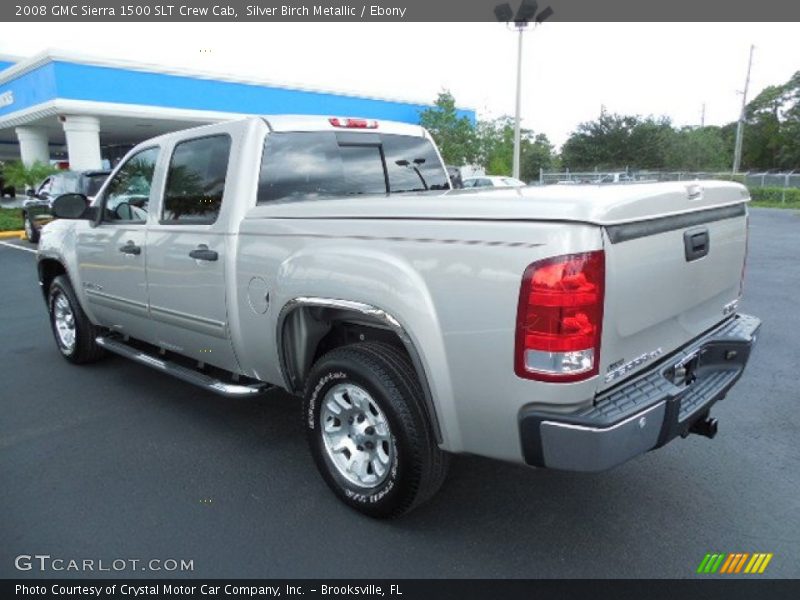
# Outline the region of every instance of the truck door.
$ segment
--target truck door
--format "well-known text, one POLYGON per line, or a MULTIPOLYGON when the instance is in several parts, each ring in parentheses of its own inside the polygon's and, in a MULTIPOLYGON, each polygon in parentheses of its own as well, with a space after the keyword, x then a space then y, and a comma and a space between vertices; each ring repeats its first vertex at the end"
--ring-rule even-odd
POLYGON ((91 311, 102 324, 132 337, 148 340, 149 332, 145 270, 147 255, 145 232, 153 188, 154 174, 160 151, 159 147, 155 146, 140 151, 128 158, 108 183, 99 201, 100 217, 96 226, 84 221, 76 230, 76 249, 82 287, 91 311))
POLYGON ((156 338, 155 343, 164 348, 212 365, 231 370, 237 370, 237 362, 230 342, 226 298, 226 261, 229 252, 224 220, 218 219, 224 200, 231 142, 231 137, 225 133, 178 141, 173 147, 167 170, 166 180, 158 219, 151 220, 147 234, 148 253, 147 280, 150 313, 156 338))

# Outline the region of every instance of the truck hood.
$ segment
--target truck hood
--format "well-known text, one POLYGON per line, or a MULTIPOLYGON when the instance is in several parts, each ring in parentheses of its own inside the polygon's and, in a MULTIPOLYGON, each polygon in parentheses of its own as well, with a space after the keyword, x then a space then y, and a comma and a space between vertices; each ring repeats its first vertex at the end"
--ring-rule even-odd
POLYGON ((612 225, 707 209, 749 200, 748 190, 740 184, 717 181, 598 185, 547 186, 490 190, 457 190, 385 196, 354 196, 327 198, 304 202, 278 202, 259 206, 249 214, 249 218, 304 218, 369 219, 396 218, 450 220, 543 220, 579 222, 601 225, 612 225))

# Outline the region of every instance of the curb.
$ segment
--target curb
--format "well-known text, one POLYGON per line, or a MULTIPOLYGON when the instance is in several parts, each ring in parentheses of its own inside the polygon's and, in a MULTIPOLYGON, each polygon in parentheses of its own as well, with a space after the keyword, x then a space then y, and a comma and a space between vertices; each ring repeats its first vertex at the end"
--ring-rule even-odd
POLYGON ((25 234, 23 230, 15 230, 13 231, 0 231, 0 239, 9 239, 13 238, 18 239, 23 239, 25 234))

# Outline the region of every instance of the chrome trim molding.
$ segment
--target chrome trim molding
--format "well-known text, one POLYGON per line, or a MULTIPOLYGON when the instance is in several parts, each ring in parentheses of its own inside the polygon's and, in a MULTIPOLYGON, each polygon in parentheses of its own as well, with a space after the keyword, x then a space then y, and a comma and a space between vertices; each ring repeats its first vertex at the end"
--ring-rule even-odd
POLYGON ((288 301, 280 311, 277 322, 276 339, 281 373, 284 380, 284 387, 291 392, 297 393, 303 391, 294 383, 294 379, 289 372, 283 333, 286 319, 294 310, 303 307, 315 307, 351 310, 375 319, 385 325, 392 331, 398 335, 410 357, 423 389, 425 406, 427 412, 430 419, 435 437, 438 443, 442 442, 443 438, 426 372, 419 354, 406 330, 393 315, 384 310, 369 304, 350 300, 316 297, 308 297, 302 296, 288 301))

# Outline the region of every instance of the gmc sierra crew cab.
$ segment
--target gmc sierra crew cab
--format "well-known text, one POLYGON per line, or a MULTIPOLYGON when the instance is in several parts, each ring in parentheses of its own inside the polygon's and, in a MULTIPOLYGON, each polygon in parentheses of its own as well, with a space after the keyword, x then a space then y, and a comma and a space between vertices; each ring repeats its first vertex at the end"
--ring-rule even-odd
POLYGON ((761 321, 738 312, 748 235, 747 188, 731 182, 708 182, 454 190, 431 135, 416 125, 342 117, 268 116, 216 124, 156 137, 135 147, 117 167, 92 201, 76 193, 58 197, 52 207, 58 219, 43 229, 38 252, 38 273, 59 351, 71 363, 89 363, 113 352, 226 397, 251 397, 277 387, 302 398, 304 426, 311 452, 325 482, 346 504, 374 517, 398 516, 430 498, 443 482, 450 454, 469 453, 538 467, 601 472, 692 432, 714 437, 717 422, 708 413, 741 376, 761 321))

